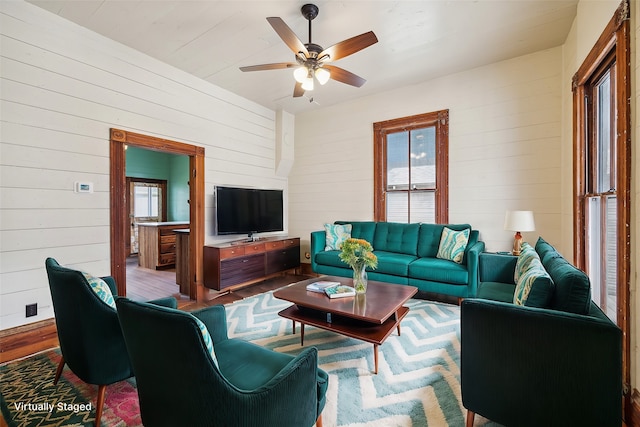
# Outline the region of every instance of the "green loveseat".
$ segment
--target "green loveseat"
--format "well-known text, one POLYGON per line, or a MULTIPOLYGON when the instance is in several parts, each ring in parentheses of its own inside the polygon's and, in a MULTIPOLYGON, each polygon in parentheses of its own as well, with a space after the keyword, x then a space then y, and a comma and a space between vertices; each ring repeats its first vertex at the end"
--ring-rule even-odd
MULTIPOLYGON (((478 240, 479 234, 477 230, 472 230, 469 224, 434 224, 378 222, 360 222, 336 221, 335 224, 352 224, 351 237, 365 239, 371 243, 378 260, 378 267, 374 270, 367 269, 369 279, 383 282, 415 286, 422 291, 448 295, 462 298, 475 296, 478 283, 478 262, 479 254, 484 251, 484 243, 478 240), (436 257, 444 227, 458 231, 470 229, 469 238, 461 264, 449 260, 436 257)), ((314 273, 345 277, 353 277, 353 271, 349 266, 340 260, 338 250, 325 250, 326 232, 323 230, 311 232, 311 266, 314 273)))
POLYGON ((472 425, 474 412, 505 426, 621 426, 622 372, 622 331, 591 300, 590 282, 587 275, 567 262, 552 246, 540 238, 534 248, 548 277, 537 276, 523 306, 513 304, 516 288, 513 278, 518 257, 485 253, 480 256, 480 281, 477 299, 465 299, 461 305, 461 384, 463 405, 468 410, 467 425, 472 425))

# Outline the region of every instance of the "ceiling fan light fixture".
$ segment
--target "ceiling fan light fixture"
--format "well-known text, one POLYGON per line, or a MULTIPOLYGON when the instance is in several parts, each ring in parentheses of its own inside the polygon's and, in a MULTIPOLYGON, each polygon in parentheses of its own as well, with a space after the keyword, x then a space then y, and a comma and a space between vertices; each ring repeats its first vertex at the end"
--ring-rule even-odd
POLYGON ((304 83, 307 78, 308 74, 308 70, 306 67, 302 66, 297 68, 296 68, 293 73, 295 80, 299 83, 304 83))
POLYGON ((302 89, 304 89, 306 91, 312 91, 314 88, 314 83, 312 75, 311 77, 307 77, 302 84, 302 89))
POLYGON ((322 85, 326 84, 330 78, 330 73, 327 69, 321 68, 317 68, 315 71, 315 76, 319 83, 322 85))

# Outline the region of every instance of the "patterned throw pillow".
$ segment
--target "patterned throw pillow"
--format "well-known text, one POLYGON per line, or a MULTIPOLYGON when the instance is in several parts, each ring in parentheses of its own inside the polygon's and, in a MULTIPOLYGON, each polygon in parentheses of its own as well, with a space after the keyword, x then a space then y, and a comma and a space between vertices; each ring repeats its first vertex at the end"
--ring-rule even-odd
POLYGON ((200 329, 207 351, 208 350, 215 365, 218 367, 218 362, 214 350, 212 341, 210 335, 206 326, 202 321, 195 317, 194 317, 198 326, 200 329))
POLYGON ((92 290, 96 293, 101 300, 115 310, 116 310, 116 306, 111 290, 105 281, 97 277, 95 277, 87 273, 83 272, 82 273, 90 285, 92 290))
POLYGON ((536 259, 540 261, 538 254, 532 246, 525 242, 522 242, 521 252, 516 262, 516 266, 514 272, 514 283, 517 284, 519 280, 520 275, 525 271, 526 271, 529 265, 532 260, 536 259))
POLYGON ((515 305, 544 307, 550 295, 552 281, 539 259, 534 257, 529 263, 525 271, 520 274, 515 290, 513 302, 515 305), (535 300, 532 304, 528 304, 528 298, 532 295, 535 290, 537 294, 535 300))
POLYGON ((350 224, 324 224, 325 232, 326 234, 325 251, 334 250, 340 250, 343 242, 351 237, 352 225, 350 224))
POLYGON ((470 229, 466 229, 459 231, 452 230, 446 227, 444 227, 442 232, 438 251, 436 257, 453 261, 461 265, 464 256, 464 252, 467 246, 470 233, 470 229))

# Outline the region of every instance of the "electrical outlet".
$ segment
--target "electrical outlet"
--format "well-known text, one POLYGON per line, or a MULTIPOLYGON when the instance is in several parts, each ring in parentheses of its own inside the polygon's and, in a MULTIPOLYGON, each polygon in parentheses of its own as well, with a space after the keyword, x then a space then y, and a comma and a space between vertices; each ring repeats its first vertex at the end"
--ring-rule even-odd
POLYGON ((35 304, 30 304, 26 305, 26 317, 32 317, 37 315, 37 303, 33 303, 35 304))

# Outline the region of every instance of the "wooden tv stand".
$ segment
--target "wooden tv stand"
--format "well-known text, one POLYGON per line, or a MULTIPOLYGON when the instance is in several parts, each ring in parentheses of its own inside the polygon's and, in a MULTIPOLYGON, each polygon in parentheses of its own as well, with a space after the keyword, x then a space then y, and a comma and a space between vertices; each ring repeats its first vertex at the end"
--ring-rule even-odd
POLYGON ((250 241, 230 242, 217 245, 205 245, 203 257, 204 271, 204 284, 206 288, 217 290, 229 290, 249 285, 280 273, 300 266, 300 238, 278 237, 250 241))

